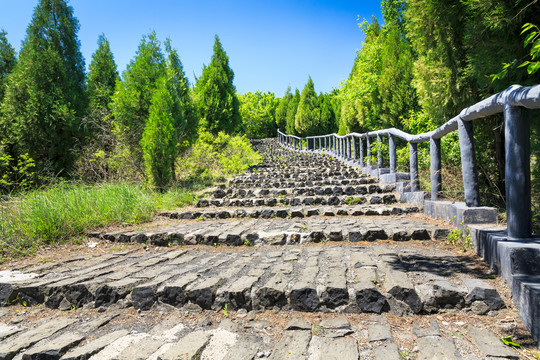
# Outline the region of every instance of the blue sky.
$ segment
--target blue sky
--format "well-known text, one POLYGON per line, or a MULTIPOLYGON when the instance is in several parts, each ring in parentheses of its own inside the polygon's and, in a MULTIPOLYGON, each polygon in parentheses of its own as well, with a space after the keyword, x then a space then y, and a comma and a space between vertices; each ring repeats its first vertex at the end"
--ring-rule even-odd
MULTIPOLYGON (((109 40, 119 71, 123 71, 134 56, 142 35, 154 30, 162 41, 170 36, 173 46, 180 52, 185 72, 193 83, 194 75, 200 76, 203 64, 208 64, 211 58, 214 34, 218 34, 230 60, 230 64, 235 73, 234 83, 239 93, 258 90, 275 92, 276 96, 282 96, 288 85, 301 90, 307 81, 308 75, 312 77, 317 92, 329 92, 349 75, 355 56, 355 52, 361 45, 363 35, 357 24, 357 17, 369 19, 373 13, 381 20, 380 1, 316 1, 300 0, 256 1, 214 0, 210 1, 182 0, 70 0, 70 4, 81 25, 79 33, 82 52, 88 65, 96 48, 99 34, 104 33, 109 40)), ((18 51, 38 0, 1 0, 0 27, 8 32, 8 40, 18 51)))

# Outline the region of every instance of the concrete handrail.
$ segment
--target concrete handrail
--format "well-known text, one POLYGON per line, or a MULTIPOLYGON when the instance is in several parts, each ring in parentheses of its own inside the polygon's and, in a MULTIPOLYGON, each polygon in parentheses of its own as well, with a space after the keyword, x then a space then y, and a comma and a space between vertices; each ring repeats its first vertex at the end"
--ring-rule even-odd
MULTIPOLYGON (((390 173, 396 173, 396 153, 395 138, 401 138, 409 143, 410 157, 410 191, 419 191, 417 144, 430 141, 431 175, 431 199, 436 201, 442 191, 440 138, 456 130, 459 134, 465 201, 467 206, 475 207, 480 206, 479 190, 472 121, 499 113, 504 113, 505 123, 505 161, 508 238, 530 238, 532 234, 530 161, 530 123, 525 119, 521 108, 540 109, 540 85, 525 87, 513 85, 505 90, 464 109, 456 116, 435 130, 417 135, 409 134, 396 128, 392 128, 362 133, 350 133, 345 135, 331 134, 303 137, 287 135, 278 130, 278 140, 282 145, 303 151, 302 141, 306 141, 306 151, 324 151, 349 160, 357 160, 357 148, 359 152, 359 164, 364 167, 364 138, 366 141, 367 163, 369 167, 371 155, 370 138, 375 137, 380 143, 383 136, 387 136, 389 141, 390 173), (310 150, 310 141, 313 145, 310 150)), ((382 151, 378 149, 378 166, 382 167, 383 162, 382 151)))

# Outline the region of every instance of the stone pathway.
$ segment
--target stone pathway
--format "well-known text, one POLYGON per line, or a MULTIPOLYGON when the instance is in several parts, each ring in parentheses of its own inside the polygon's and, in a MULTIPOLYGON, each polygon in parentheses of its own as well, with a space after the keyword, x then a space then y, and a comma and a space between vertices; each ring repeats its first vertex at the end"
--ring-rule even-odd
POLYGON ((40 263, 15 266, 0 272, 0 353, 0 359, 401 359, 463 359, 518 358, 524 354, 502 344, 487 322, 509 306, 489 280, 479 278, 478 261, 433 248, 411 246, 409 241, 427 241, 447 237, 448 228, 419 216, 417 207, 396 203, 393 187, 383 186, 326 156, 294 154, 282 149, 274 141, 264 140, 256 145, 265 157, 262 165, 207 194, 195 208, 161 214, 159 227, 149 224, 146 228, 89 234, 104 241, 143 243, 154 247, 61 259, 40 263))

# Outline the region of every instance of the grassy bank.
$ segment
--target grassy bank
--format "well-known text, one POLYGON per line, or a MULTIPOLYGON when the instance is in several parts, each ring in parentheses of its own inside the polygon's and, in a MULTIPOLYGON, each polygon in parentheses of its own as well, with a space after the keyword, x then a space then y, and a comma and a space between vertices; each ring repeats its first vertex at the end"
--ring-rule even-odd
POLYGON ((98 185, 62 184, 43 190, 36 190, 19 196, 8 198, 0 203, 0 257, 25 255, 33 252, 41 246, 48 244, 55 244, 69 240, 76 240, 90 229, 119 224, 134 224, 149 221, 161 210, 187 205, 192 203, 196 197, 190 190, 174 189, 164 193, 156 192, 142 185, 123 183, 107 183, 98 185))

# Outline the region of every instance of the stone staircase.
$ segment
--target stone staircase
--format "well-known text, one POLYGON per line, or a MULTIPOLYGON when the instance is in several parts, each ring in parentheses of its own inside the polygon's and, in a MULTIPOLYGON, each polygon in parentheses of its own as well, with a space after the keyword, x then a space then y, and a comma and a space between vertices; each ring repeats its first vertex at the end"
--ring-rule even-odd
POLYGON ((518 358, 523 354, 503 345, 499 338, 502 327, 485 326, 490 320, 515 311, 478 260, 428 246, 430 242, 447 237, 449 229, 443 224, 427 219, 413 206, 396 202, 395 187, 383 185, 328 156, 296 153, 282 149, 273 139, 255 142, 255 147, 264 157, 261 165, 205 194, 193 208, 161 213, 158 223, 120 231, 88 234, 100 241, 145 244, 127 250, 22 264, 0 272, 0 355, 0 359, 398 359, 459 359, 518 358))

